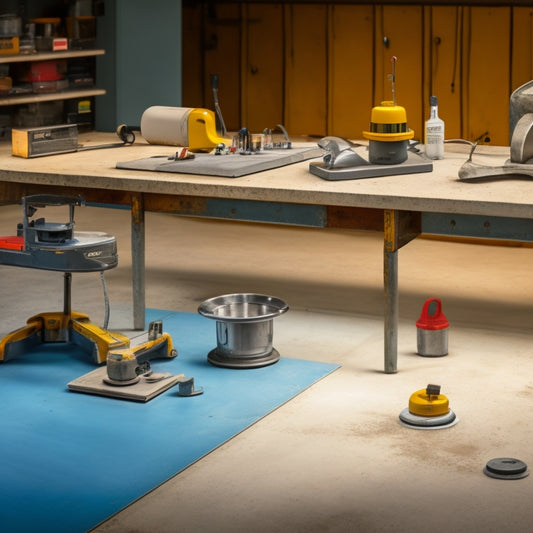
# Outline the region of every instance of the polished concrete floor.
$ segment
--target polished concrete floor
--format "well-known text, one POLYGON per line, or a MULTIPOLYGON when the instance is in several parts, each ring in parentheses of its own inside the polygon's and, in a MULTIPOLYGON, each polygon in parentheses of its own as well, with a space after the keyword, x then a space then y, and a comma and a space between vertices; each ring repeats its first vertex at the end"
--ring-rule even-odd
MULTIPOLYGON (((398 374, 383 374, 383 335, 382 242, 380 234, 335 230, 322 230, 180 218, 167 215, 147 214, 146 306, 194 312, 203 299, 231 292, 261 292, 287 300, 292 309, 275 321, 274 344, 283 356, 341 363, 341 368, 95 529, 99 533, 208 532, 452 532, 526 532, 533 526, 533 475, 520 480, 495 480, 481 473, 487 461, 497 457, 519 458, 533 467, 533 276, 533 248, 459 243, 418 238, 400 251, 400 317, 398 374), (413 430, 400 425, 397 418, 412 393, 430 383, 440 384, 460 422, 452 428, 429 431, 413 430), (449 355, 439 359, 416 356, 416 322, 425 299, 438 296, 449 321, 449 355)), ((131 276, 129 212, 89 207, 78 210, 77 229, 109 231, 118 237, 120 266, 105 275, 112 306, 111 327, 131 329, 131 276)), ((2 267, 3 332, 15 328, 37 310, 61 307, 62 278, 59 274, 2 267)), ((97 324, 104 314, 99 275, 74 275, 73 308, 87 312, 97 324)), ((20 217, 20 206, 0 208, 0 234, 12 234, 20 217)))

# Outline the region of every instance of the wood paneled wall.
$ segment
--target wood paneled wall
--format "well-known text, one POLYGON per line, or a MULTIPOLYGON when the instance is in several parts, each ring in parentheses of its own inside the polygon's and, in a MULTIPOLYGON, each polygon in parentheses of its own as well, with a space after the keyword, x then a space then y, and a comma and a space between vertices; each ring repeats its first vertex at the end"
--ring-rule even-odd
POLYGON ((183 106, 214 108, 209 73, 219 74, 219 98, 227 128, 234 131, 244 126, 255 132, 282 123, 292 135, 333 135, 357 139, 368 126, 371 107, 391 98, 391 57, 396 56, 396 99, 407 110, 408 122, 418 139, 423 140, 423 124, 429 113, 429 98, 433 93, 439 97, 440 114, 446 124, 446 138, 476 139, 481 136, 489 136, 492 144, 506 145, 509 141, 509 98, 512 91, 533 78, 533 7, 493 6, 320 3, 252 3, 207 1, 183 2, 183 106))

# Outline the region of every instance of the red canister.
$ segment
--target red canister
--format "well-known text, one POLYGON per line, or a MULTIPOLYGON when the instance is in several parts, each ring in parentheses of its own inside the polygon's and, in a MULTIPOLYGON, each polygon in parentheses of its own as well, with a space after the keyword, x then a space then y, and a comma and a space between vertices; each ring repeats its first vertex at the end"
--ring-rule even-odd
POLYGON ((442 307, 441 300, 437 298, 429 298, 425 303, 420 316, 416 323, 417 331, 417 354, 424 356, 442 356, 448 354, 448 333, 449 323, 442 311, 442 307))

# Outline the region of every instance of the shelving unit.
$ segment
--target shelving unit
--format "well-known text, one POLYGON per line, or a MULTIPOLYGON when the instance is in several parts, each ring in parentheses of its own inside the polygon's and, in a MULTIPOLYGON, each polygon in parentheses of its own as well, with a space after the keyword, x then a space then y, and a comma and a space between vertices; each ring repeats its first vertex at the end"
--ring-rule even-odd
POLYGON ((65 59, 105 55, 105 50, 99 49, 87 49, 85 50, 57 51, 58 52, 41 52, 30 54, 0 55, 0 63, 6 63, 27 62, 65 59))
MULTIPOLYGON (((48 101, 71 99, 102 95, 106 93, 104 89, 91 88, 86 89, 66 90, 53 93, 27 94, 0 97, 0 106, 7 106, 48 101)), ((81 50, 58 52, 50 52, 31 54, 21 54, 0 56, 0 64, 42 61, 92 57, 106 54, 104 49, 92 49, 90 50, 81 50)))

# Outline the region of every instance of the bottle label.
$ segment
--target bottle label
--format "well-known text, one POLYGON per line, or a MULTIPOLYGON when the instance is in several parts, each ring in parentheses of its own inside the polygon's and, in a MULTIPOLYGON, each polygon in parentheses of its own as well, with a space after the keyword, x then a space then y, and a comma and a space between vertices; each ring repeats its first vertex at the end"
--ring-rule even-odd
POLYGON ((443 128, 438 126, 428 126, 426 129, 426 144, 435 143, 439 143, 443 142, 443 137, 444 135, 443 128))

